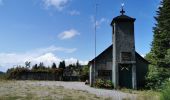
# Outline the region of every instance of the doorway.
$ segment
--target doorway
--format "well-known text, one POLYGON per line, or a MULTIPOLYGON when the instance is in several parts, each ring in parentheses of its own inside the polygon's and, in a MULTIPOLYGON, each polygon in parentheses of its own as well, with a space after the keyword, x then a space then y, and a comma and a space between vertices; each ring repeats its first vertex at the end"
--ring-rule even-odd
POLYGON ((119 67, 119 86, 122 88, 132 88, 132 65, 130 64, 120 64, 119 67))

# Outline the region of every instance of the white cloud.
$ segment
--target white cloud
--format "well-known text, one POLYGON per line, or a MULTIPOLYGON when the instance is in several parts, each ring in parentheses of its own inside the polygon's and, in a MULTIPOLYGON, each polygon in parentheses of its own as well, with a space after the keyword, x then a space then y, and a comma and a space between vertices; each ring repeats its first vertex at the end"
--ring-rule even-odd
MULTIPOLYGON (((79 59, 72 58, 68 58, 70 59, 65 59, 66 66, 67 65, 72 64, 76 64, 78 60, 79 59)), ((89 64, 88 63, 88 61, 81 61, 80 59, 79 63, 83 65, 89 64)))
POLYGON ((69 39, 75 37, 76 35, 80 35, 80 34, 77 30, 73 29, 72 29, 65 31, 59 34, 58 37, 59 38, 63 40, 65 39, 69 39))
MULTIPOLYGON (((76 51, 76 48, 71 49, 60 47, 51 46, 47 48, 43 48, 30 51, 23 53, 0 53, 0 71, 6 71, 7 69, 17 65, 24 65, 25 61, 31 61, 33 65, 34 64, 42 62, 47 66, 50 66, 54 61, 57 64, 59 64, 60 61, 65 60, 65 59, 60 58, 55 55, 54 52, 59 52, 72 53, 76 51)), ((66 59, 66 65, 73 63, 74 63, 78 60, 74 58, 70 58, 66 59)), ((78 61, 82 64, 87 64, 87 61, 78 61)))
POLYGON ((91 18, 91 21, 93 24, 94 27, 96 25, 97 28, 100 28, 101 25, 109 21, 107 20, 109 19, 103 18, 102 18, 98 20, 97 19, 95 23, 95 19, 94 16, 89 17, 91 18))
POLYGON ((76 10, 73 10, 68 13, 72 16, 75 16, 80 15, 80 12, 76 10))
POLYGON ((71 0, 43 0, 44 4, 46 8, 53 7, 54 7, 59 11, 63 10, 64 7, 65 9, 66 4, 71 0))
MULTIPOLYGON (((73 64, 77 64, 75 63, 79 60, 75 58, 71 58, 63 59, 56 56, 52 53, 47 53, 39 57, 32 59, 31 62, 35 64, 36 63, 44 62, 44 63, 46 66, 53 65, 51 64, 55 62, 57 66, 58 65, 59 65, 60 62, 64 60, 66 64, 66 65, 73 64)), ((87 61, 81 61, 80 59, 79 63, 83 65, 85 65, 89 62, 87 61)))
POLYGON ((100 27, 100 25, 104 23, 105 21, 106 23, 106 18, 101 18, 101 19, 96 21, 96 26, 99 27, 100 27))
POLYGON ((37 64, 41 62, 45 62, 43 63, 47 66, 52 65, 53 62, 54 64, 54 62, 58 65, 60 61, 63 61, 61 59, 57 57, 52 53, 47 53, 45 54, 40 56, 36 58, 34 58, 31 60, 30 60, 33 64, 37 64))
POLYGON ((78 49, 74 48, 66 48, 53 46, 49 46, 51 47, 38 49, 36 51, 40 53, 48 52, 61 51, 59 52, 72 53, 74 52, 78 49))

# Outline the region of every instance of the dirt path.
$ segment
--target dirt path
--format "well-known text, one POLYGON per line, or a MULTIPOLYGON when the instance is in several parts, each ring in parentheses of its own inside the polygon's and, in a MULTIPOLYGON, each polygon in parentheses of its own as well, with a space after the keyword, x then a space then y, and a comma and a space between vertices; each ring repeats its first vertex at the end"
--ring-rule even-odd
POLYGON ((112 100, 121 100, 125 98, 130 98, 127 100, 131 99, 129 100, 136 100, 135 97, 136 99, 136 95, 134 94, 123 93, 123 92, 115 90, 113 90, 99 89, 93 88, 91 87, 86 85, 82 82, 67 82, 51 81, 20 81, 24 83, 23 84, 26 82, 27 84, 41 86, 50 86, 48 87, 57 86, 62 86, 67 89, 72 89, 86 91, 90 93, 95 94, 98 96, 110 97, 114 99, 112 100))

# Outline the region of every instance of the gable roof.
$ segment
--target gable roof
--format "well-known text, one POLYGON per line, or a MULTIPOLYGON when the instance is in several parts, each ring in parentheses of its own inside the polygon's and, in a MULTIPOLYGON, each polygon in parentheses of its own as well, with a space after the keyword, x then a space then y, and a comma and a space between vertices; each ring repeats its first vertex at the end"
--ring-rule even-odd
MULTIPOLYGON (((90 61, 89 60, 89 64, 94 62, 94 60, 96 60, 101 57, 104 53, 109 52, 111 50, 112 52, 113 48, 113 45, 111 45, 107 48, 95 58, 90 61)), ((140 54, 135 51, 135 53, 136 57, 137 57, 147 63, 150 63, 145 59, 140 55, 140 54)), ((111 54, 113 53, 111 52, 110 52, 111 54)))
MULTIPOLYGON (((113 46, 114 45, 111 45, 107 48, 97 56, 95 57, 97 58, 95 58, 90 61, 89 60, 89 64, 93 62, 95 61, 93 60, 97 60, 97 59, 101 57, 99 56, 101 56, 105 53, 111 50, 112 50, 113 46)), ((111 51, 111 53, 112 53, 112 52, 111 51)))
POLYGON ((139 54, 140 53, 135 52, 135 56, 147 63, 149 64, 151 62, 149 62, 143 57, 139 54))

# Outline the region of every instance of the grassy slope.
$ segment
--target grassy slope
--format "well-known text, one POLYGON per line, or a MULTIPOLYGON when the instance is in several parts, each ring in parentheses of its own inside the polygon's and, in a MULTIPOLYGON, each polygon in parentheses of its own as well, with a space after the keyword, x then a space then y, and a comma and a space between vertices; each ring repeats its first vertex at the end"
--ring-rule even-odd
MULTIPOLYGON (((120 91, 128 93, 137 94, 137 100, 160 100, 161 93, 160 92, 156 92, 151 90, 141 90, 143 91, 139 90, 138 91, 136 90, 127 89, 123 89, 120 91)), ((128 100, 128 99, 127 98, 127 100, 128 100)))
MULTIPOLYGON (((93 94, 91 94, 85 91, 80 91, 76 90, 66 89, 64 87, 60 86, 45 86, 38 84, 36 84, 36 81, 28 81, 24 82, 18 81, 11 81, 1 80, 0 83, 0 100, 17 100, 15 99, 24 100, 37 100, 41 99, 46 100, 111 100, 111 98, 109 98, 99 97, 93 94)), ((122 89, 121 91, 128 93, 137 94, 137 100, 160 100, 160 93, 152 91, 138 91, 126 89, 122 89)), ((130 100, 129 98, 125 98, 124 100, 130 100)))
POLYGON ((111 98, 107 98, 99 97, 93 94, 91 94, 85 91, 80 91, 68 89, 63 88, 65 87, 57 86, 44 86, 37 84, 33 84, 28 82, 23 84, 23 82, 17 81, 7 81, 3 80, 5 81, 0 81, 0 100, 17 100, 15 99, 24 100, 58 100, 111 100, 111 98))

